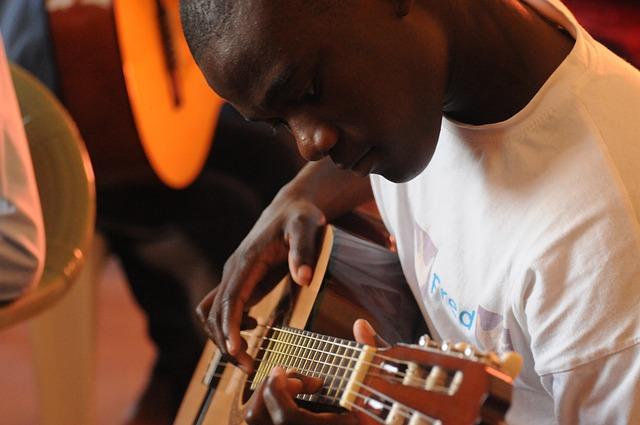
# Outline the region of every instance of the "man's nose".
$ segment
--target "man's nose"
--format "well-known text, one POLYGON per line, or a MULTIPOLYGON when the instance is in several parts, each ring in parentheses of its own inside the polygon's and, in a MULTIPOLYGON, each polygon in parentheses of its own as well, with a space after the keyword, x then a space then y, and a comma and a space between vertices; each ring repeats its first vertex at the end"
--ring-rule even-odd
POLYGON ((289 120, 289 124, 292 133, 295 138, 300 154, 308 161, 315 161, 320 159, 327 155, 331 149, 337 142, 339 136, 338 131, 335 127, 317 120, 307 117, 296 117, 289 120))

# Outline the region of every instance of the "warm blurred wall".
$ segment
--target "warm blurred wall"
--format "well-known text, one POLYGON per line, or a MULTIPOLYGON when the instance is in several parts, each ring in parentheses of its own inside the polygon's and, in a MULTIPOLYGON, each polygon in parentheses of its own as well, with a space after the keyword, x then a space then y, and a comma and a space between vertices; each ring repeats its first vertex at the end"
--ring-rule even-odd
POLYGON ((562 0, 571 9, 583 26, 597 39, 640 69, 640 0, 562 0))

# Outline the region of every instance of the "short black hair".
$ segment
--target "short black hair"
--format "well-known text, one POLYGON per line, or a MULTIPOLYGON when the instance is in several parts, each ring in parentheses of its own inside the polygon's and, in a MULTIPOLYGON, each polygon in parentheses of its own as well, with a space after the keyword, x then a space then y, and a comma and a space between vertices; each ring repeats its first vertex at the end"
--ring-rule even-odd
MULTIPOLYGON (((180 0, 180 13, 182 25, 186 40, 193 55, 196 60, 200 59, 206 48, 214 39, 220 39, 232 32, 235 19, 234 15, 241 4, 241 0, 180 0)), ((353 2, 346 0, 290 0, 288 1, 280 1, 276 6, 280 8, 300 11, 301 10, 314 15, 336 12, 343 10, 353 2)), ((274 3, 277 0, 266 0, 274 3)))
POLYGON ((239 0, 180 0, 180 15, 183 29, 186 40, 193 55, 196 59, 200 58, 206 46, 215 38, 220 38, 228 31, 232 21, 232 17, 239 0))

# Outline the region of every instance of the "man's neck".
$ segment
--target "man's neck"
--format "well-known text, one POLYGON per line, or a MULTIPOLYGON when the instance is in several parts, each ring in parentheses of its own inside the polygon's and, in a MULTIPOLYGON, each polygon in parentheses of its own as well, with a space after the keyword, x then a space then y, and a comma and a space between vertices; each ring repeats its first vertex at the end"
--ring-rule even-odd
POLYGON ((451 3, 457 16, 450 28, 451 49, 450 77, 443 112, 457 121, 477 125, 498 122, 508 119, 527 105, 544 83, 571 51, 574 41, 569 35, 545 19, 529 6, 514 0, 462 0, 451 3))

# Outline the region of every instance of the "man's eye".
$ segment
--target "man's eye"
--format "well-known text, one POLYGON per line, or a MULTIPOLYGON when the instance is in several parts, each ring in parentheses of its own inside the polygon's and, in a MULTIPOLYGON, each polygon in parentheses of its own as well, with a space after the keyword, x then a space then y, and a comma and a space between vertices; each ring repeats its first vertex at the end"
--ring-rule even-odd
POLYGON ((303 96, 303 100, 308 101, 314 101, 318 99, 320 95, 319 85, 318 84, 317 80, 314 79, 314 80, 307 89, 307 90, 303 96))

